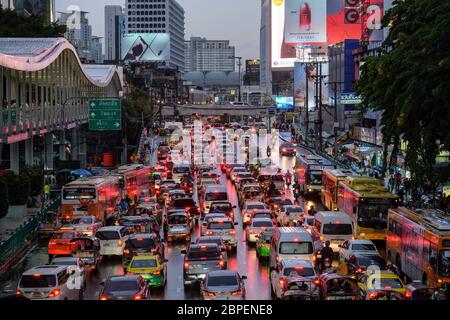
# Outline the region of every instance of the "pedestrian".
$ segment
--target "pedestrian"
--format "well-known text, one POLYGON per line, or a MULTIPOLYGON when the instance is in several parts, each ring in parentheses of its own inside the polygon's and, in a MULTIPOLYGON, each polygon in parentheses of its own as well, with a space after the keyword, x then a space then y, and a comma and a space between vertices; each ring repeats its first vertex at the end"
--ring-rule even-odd
POLYGON ((403 184, 404 189, 405 193, 406 198, 409 195, 411 187, 411 183, 410 179, 405 178, 403 184))
POLYGON ((44 198, 45 202, 49 201, 50 195, 50 186, 48 182, 48 179, 46 183, 44 186, 44 198))
POLYGON ((399 192, 398 190, 398 195, 400 198, 400 204, 402 204, 403 206, 404 200, 404 194, 405 196, 404 189, 402 188, 400 188, 399 192))
POLYGON ((398 191, 400 187, 402 179, 401 173, 399 172, 397 172, 395 176, 395 177, 396 190, 398 191))

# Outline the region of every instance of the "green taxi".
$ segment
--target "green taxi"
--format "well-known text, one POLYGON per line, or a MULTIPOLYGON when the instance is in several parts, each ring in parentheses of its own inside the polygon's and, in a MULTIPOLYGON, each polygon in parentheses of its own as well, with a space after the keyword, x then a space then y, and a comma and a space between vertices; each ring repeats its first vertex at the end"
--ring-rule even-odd
POLYGON ((141 275, 148 284, 153 287, 164 287, 166 283, 167 269, 166 260, 161 259, 159 255, 144 255, 140 256, 134 256, 127 268, 127 274, 136 274, 141 275))

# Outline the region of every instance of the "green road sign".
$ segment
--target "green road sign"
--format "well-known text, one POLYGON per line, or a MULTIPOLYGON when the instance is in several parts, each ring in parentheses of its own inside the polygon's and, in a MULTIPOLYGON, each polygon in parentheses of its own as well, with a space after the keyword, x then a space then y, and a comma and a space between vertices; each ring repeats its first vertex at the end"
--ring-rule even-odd
POLYGON ((121 130, 121 118, 122 114, 121 109, 121 101, 118 99, 105 99, 101 100, 91 100, 89 104, 89 130, 103 131, 104 130, 121 130))

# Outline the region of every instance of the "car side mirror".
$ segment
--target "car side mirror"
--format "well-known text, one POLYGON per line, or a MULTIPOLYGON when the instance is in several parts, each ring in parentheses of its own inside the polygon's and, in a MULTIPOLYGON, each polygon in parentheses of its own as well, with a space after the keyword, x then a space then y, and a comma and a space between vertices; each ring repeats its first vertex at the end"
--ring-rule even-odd
POLYGON ((163 262, 166 263, 170 261, 168 259, 164 259, 163 262))
POLYGON ((180 253, 185 255, 186 253, 187 255, 187 250, 183 249, 183 251, 182 249, 180 253))
POLYGON ((233 209, 236 209, 238 207, 235 205, 234 204, 233 209))
POLYGON ((242 281, 243 280, 246 280, 247 278, 247 276, 241 276, 242 281))

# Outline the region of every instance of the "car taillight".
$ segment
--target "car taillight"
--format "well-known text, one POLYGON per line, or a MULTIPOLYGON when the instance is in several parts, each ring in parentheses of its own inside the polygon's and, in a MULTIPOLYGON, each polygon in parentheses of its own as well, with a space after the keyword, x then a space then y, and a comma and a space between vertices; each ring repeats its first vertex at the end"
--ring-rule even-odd
POLYGON ((209 236, 213 234, 212 231, 206 231, 206 235, 210 235, 209 236))
POLYGON ((409 299, 412 297, 412 292, 408 290, 405 292, 405 296, 408 300, 409 299))
POLYGON ((323 241, 324 239, 324 237, 322 236, 320 236, 320 240, 323 241))
POLYGON ((131 252, 127 249, 124 249, 123 253, 128 254, 131 252))
POLYGON ((224 260, 220 260, 219 262, 219 266, 222 267, 226 266, 225 265, 225 261, 224 260))
POLYGON ((101 295, 99 300, 106 301, 104 300, 108 300, 108 297, 103 295, 102 296, 101 295))
POLYGON ((135 295, 133 299, 136 300, 142 300, 142 296, 140 295, 135 295))
POLYGON ((374 299, 377 297, 378 293, 376 292, 374 292, 369 295, 369 299, 373 300, 374 299))
POLYGON ((189 262, 184 262, 184 268, 187 269, 189 268, 189 262))
POLYGON ((282 286, 285 286, 287 282, 286 281, 284 278, 280 278, 279 280, 279 284, 282 286))
POLYGON ((231 230, 230 233, 231 235, 235 235, 236 233, 236 231, 235 230, 231 230))
POLYGON ((215 293, 207 291, 203 291, 202 294, 203 296, 208 297, 214 297, 215 295, 215 293))
POLYGON ((320 284, 320 280, 319 279, 315 279, 314 282, 315 285, 319 285, 320 284))
POLYGON ((254 231, 252 230, 249 231, 250 234, 254 234, 254 231))
POLYGON ((358 273, 362 273, 364 270, 361 268, 359 268, 359 270, 358 268, 356 272, 358 273))
POLYGON ((201 211, 200 208, 197 208, 197 212, 200 212, 201 211))
POLYGON ((242 290, 239 290, 231 292, 231 295, 234 296, 242 295, 243 293, 243 291, 242 290))
POLYGON ((88 228, 86 229, 90 230, 94 230, 94 226, 88 226, 88 228))
POLYGON ((276 262, 279 262, 280 260, 280 258, 277 254, 276 258, 276 262))
POLYGON ((117 243, 119 246, 123 245, 123 241, 122 240, 118 240, 117 243))
POLYGON ((153 274, 151 275, 160 275, 160 271, 155 271, 151 273, 153 274))
POLYGON ((20 290, 16 290, 16 295, 18 296, 23 295, 23 292, 20 290))
POLYGON ((58 287, 57 289, 52 290, 49 295, 48 297, 51 298, 56 297, 60 295, 61 291, 58 287))

